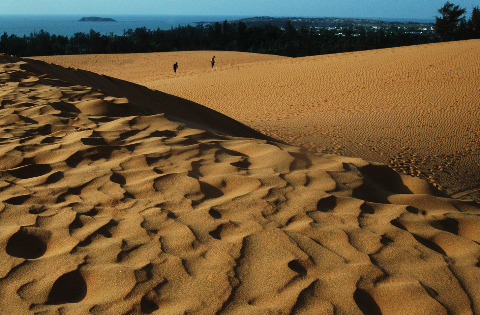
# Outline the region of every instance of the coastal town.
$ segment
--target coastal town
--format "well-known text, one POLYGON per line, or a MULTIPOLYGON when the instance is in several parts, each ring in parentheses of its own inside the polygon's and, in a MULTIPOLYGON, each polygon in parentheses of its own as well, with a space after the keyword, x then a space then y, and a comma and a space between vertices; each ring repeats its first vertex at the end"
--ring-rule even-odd
MULTIPOLYGON (((244 23, 249 27, 261 27, 268 25, 284 28, 288 21, 298 30, 303 28, 308 30, 313 29, 319 32, 327 30, 336 32, 336 35, 347 35, 360 36, 361 31, 385 31, 393 33, 398 32, 423 35, 435 35, 434 26, 434 22, 416 21, 396 21, 377 19, 368 19, 346 18, 333 17, 315 18, 295 17, 291 18, 283 17, 271 17, 266 16, 260 17, 245 18, 238 20, 226 21, 229 23, 244 23)), ((200 25, 207 26, 215 24, 211 22, 196 22, 196 25, 200 25)))

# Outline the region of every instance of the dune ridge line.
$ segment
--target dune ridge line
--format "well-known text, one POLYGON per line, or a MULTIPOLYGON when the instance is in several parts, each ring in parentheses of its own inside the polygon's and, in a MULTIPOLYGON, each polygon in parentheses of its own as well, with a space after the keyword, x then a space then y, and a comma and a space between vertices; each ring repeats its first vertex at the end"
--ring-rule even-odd
POLYGON ((41 62, 0 56, 0 199, 0 311, 10 314, 60 313, 73 314, 280 314, 480 314, 480 229, 480 204, 450 198, 423 180, 399 174, 384 164, 368 162, 363 159, 311 152, 262 136, 238 122, 193 103, 123 81, 81 70, 66 69, 41 62), (204 115, 200 120, 190 121, 194 115, 204 115))

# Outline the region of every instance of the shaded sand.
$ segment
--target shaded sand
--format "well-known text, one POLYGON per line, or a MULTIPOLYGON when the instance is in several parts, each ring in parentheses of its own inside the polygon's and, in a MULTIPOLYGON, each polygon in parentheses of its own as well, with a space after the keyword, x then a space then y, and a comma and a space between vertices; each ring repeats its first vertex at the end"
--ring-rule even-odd
POLYGON ((261 55, 251 55, 250 63, 230 67, 230 59, 239 60, 239 53, 216 52, 194 55, 190 52, 180 53, 174 59, 189 65, 200 57, 208 61, 211 54, 216 54, 218 68, 211 72, 205 64, 203 72, 198 73, 196 69, 173 78, 169 69, 161 73, 151 72, 154 59, 170 59, 169 55, 157 54, 146 54, 133 57, 120 55, 104 57, 42 57, 42 59, 68 66, 74 66, 128 80, 191 100, 225 114, 262 132, 291 144, 302 146, 312 151, 333 153, 386 163, 401 173, 417 176, 430 182, 456 198, 480 200, 480 40, 463 41, 302 58, 258 59, 261 55), (128 64, 120 64, 118 60, 129 60, 128 64), (125 67, 131 72, 127 75, 125 67))
POLYGON ((397 174, 387 166, 349 157, 308 152, 270 140, 249 138, 256 133, 243 125, 194 103, 86 71, 75 71, 31 61, 25 62, 3 56, 0 65, 0 260, 0 311, 5 314, 378 314, 480 314, 480 204, 447 198, 424 180, 397 174), (90 82, 90 87, 77 82, 90 82))

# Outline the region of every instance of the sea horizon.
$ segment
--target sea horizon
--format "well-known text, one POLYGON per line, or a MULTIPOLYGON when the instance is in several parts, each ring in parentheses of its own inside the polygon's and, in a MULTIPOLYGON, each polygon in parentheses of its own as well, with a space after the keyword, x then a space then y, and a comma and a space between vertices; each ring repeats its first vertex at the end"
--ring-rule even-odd
MULTIPOLYGON (((190 25, 195 26, 197 22, 212 23, 227 20, 229 21, 256 16, 236 15, 172 15, 150 14, 139 15, 113 14, 26 14, 18 15, 0 14, 0 34, 8 33, 8 35, 25 36, 43 31, 53 35, 72 36, 76 33, 89 33, 92 29, 102 35, 122 35, 125 31, 142 27, 152 30, 160 29, 165 30, 176 27, 190 25), (95 17, 112 18, 117 22, 95 22, 91 21, 83 22, 77 21, 83 17, 95 17)), ((334 17, 337 18, 345 18, 375 20, 386 21, 411 22, 433 23, 435 19, 402 18, 368 17, 334 17)), ((324 18, 326 17, 280 16, 269 16, 275 18, 324 18)))

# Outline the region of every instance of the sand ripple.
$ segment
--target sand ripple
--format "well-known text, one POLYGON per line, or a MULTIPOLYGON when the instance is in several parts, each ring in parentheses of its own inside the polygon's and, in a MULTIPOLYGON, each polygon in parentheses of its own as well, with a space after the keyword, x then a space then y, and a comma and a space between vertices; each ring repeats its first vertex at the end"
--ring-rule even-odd
POLYGON ((102 56, 56 56, 39 58, 63 65, 85 69, 134 82, 188 99, 223 113, 260 131, 294 145, 300 145, 311 151, 340 154, 388 164, 397 171, 424 179, 456 198, 480 200, 480 161, 479 157, 480 121, 479 103, 480 79, 480 40, 462 41, 300 58, 289 58, 232 52, 185 52, 181 53, 102 56), (175 77, 170 65, 174 62, 173 56, 183 67, 175 77), (213 70, 206 64, 212 54, 217 55, 217 64, 213 70))
MULTIPOLYGON (((398 174, 386 166, 354 158, 309 152, 270 140, 236 137, 208 126, 164 114, 146 114, 139 103, 107 94, 103 90, 71 83, 36 71, 23 62, 3 57, 0 95, 0 199, 0 309, 7 314, 288 314, 480 314, 480 263, 479 204, 449 198, 425 181, 398 174)), ((86 72, 55 69, 66 78, 84 77, 86 72)), ((241 126, 224 117, 212 124, 227 126, 241 126)), ((124 82, 121 88, 139 92, 138 87, 124 82)), ((92 74, 90 80, 100 80, 92 74)))

